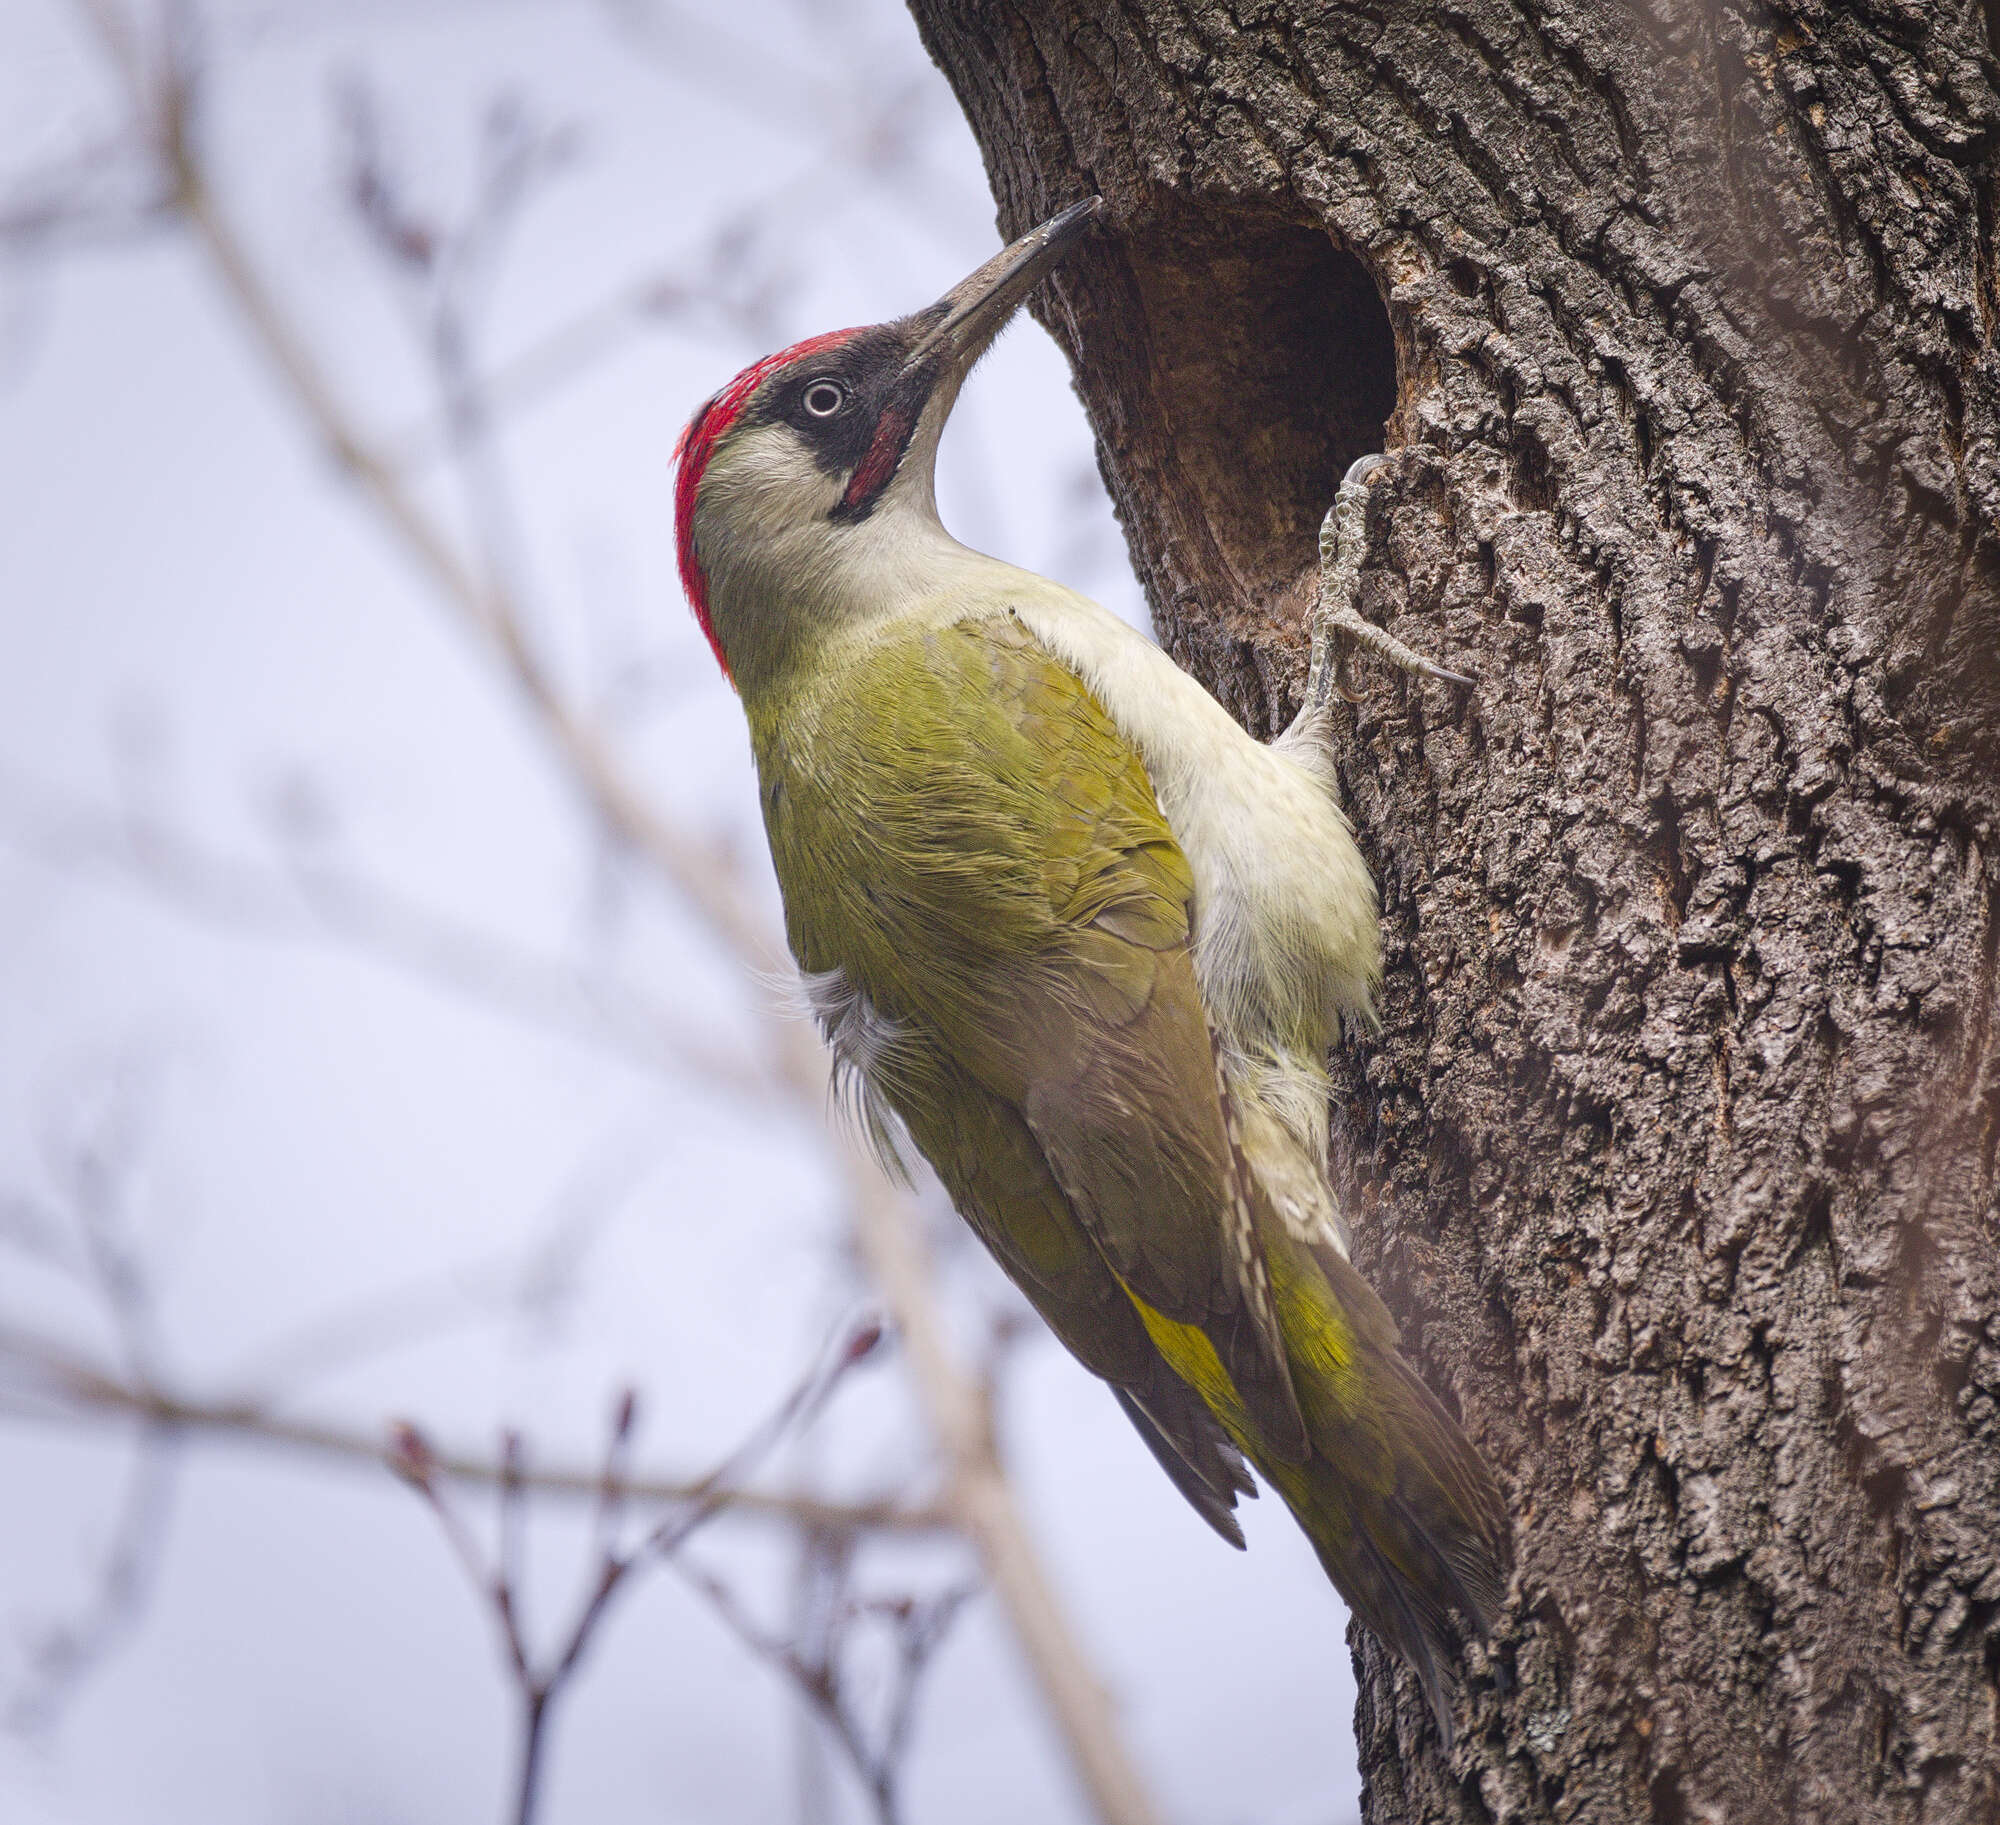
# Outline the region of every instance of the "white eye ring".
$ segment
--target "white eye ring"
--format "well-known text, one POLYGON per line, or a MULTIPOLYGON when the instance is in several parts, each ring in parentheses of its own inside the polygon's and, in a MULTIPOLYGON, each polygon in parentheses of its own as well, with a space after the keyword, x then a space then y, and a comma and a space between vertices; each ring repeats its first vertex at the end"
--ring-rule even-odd
POLYGON ((847 391, 838 383, 829 379, 821 379, 810 384, 801 398, 806 411, 816 417, 825 418, 836 414, 847 402, 847 391))

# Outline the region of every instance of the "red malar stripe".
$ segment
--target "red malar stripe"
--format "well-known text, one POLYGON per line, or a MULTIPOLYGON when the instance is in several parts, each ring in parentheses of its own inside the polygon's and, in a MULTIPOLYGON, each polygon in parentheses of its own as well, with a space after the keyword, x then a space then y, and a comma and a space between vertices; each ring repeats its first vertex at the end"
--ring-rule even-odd
POLYGON ((866 456, 854 472, 843 497, 843 506, 850 511, 866 507, 895 474, 914 426, 914 421, 908 413, 892 406, 882 413, 866 456))

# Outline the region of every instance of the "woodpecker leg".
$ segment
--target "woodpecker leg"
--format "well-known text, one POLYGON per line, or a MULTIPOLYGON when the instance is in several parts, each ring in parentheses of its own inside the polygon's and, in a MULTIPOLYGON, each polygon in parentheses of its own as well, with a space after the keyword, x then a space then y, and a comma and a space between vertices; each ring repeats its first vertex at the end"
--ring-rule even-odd
POLYGON ((1369 476, 1391 460, 1385 453, 1362 457, 1350 466, 1320 531, 1320 583, 1313 621, 1313 641, 1306 704, 1315 711, 1324 707, 1336 686, 1348 701, 1358 701, 1361 694, 1349 689, 1346 667, 1350 642, 1409 674, 1469 687, 1475 680, 1436 665, 1361 616, 1358 609, 1360 567, 1367 550, 1366 523, 1369 476))

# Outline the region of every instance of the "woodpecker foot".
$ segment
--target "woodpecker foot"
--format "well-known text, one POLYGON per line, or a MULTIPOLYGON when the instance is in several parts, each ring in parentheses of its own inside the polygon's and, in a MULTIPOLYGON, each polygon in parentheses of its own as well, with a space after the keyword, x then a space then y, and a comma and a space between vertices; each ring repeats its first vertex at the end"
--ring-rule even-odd
POLYGON ((1386 453, 1363 456, 1351 465, 1322 524, 1320 535, 1320 585, 1314 613, 1312 653, 1307 692, 1308 706, 1323 707, 1336 687, 1347 701, 1360 701, 1362 694, 1349 688, 1347 669, 1349 648, 1356 645, 1408 674, 1470 687, 1475 680, 1435 664, 1362 617, 1358 609, 1360 570, 1367 547, 1367 502, 1370 477, 1392 461, 1386 453))

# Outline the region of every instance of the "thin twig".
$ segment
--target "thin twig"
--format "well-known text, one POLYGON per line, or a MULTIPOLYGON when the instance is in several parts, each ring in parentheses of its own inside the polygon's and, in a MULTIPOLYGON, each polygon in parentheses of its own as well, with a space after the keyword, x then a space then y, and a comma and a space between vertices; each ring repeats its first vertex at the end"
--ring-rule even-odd
POLYGON ((959 1366, 948 1347, 930 1291, 921 1235, 905 1201, 876 1175, 862 1183, 854 1206, 857 1235, 876 1282, 899 1324, 904 1353, 948 1472, 945 1500, 978 1552, 989 1586, 1000 1601, 1099 1816, 1108 1825, 1142 1825, 1156 1816, 1149 1796, 1126 1753, 1108 1694, 1095 1677, 1039 1557, 995 1450, 988 1409, 977 1385, 959 1366))
MULTIPOLYGON (((0 1330, 0 1361, 23 1386, 9 1398, 0 1397, 0 1418, 73 1424, 78 1418, 145 1419, 194 1435, 291 1450, 338 1461, 399 1471, 395 1441, 386 1428, 369 1431, 285 1417, 243 1402, 212 1402, 134 1384, 85 1361, 59 1343, 15 1330, 0 1330)), ((646 1475, 625 1479, 622 1490, 629 1501, 676 1506, 708 1501, 742 1516, 793 1525, 916 1534, 951 1532, 955 1519, 939 1506, 880 1501, 845 1503, 799 1493, 734 1488, 718 1493, 705 1480, 646 1475)), ((536 1465, 519 1473, 523 1490, 564 1498, 600 1499, 602 1467, 536 1465)), ((436 1474, 455 1483, 497 1488, 504 1472, 497 1459, 448 1450, 433 1450, 436 1474)))
POLYGON ((715 1512, 715 1505, 728 1500, 728 1495, 785 1434, 799 1428, 814 1417, 844 1377, 878 1348, 884 1332, 880 1322, 871 1319, 854 1327, 841 1346, 815 1373, 802 1380, 764 1422, 709 1474, 683 1512, 662 1523, 647 1541, 651 1551, 669 1556, 715 1512))
MULTIPOLYGON (((127 1377, 144 1382, 156 1375, 159 1358, 151 1287, 141 1252, 132 1239, 129 1215, 148 1097, 142 1076, 126 1060, 103 1084, 103 1098, 69 1130, 44 1134, 44 1151, 67 1205, 67 1222, 42 1239, 55 1245, 50 1258, 91 1286, 106 1316, 127 1377)), ((29 1653, 31 1676, 23 1690, 0 1707, 0 1719, 25 1731, 48 1726, 88 1672, 103 1661, 143 1614, 157 1570, 178 1478, 180 1430, 168 1416, 143 1415, 116 1524, 91 1604, 80 1616, 46 1629, 29 1653)))
POLYGON ((136 174, 128 169, 134 149, 129 134, 122 132, 86 143, 68 157, 12 181, 0 197, 0 255, 11 261, 56 250, 91 246, 131 244, 141 236, 173 225, 172 199, 162 191, 150 161, 136 174), (135 194, 118 195, 115 179, 136 177, 135 194))
MULTIPOLYGON (((734 221, 710 236, 703 267, 693 270, 691 260, 631 280, 495 367, 483 380, 489 420, 517 415, 582 378, 647 327, 705 328, 733 343, 766 345, 783 340, 781 305, 791 284, 788 275, 776 267, 746 269, 734 221)), ((451 425, 439 417, 415 422, 381 440, 380 454, 397 469, 414 470, 451 453, 451 425)), ((816 168, 768 198, 757 214, 764 219, 797 199, 812 200, 832 179, 827 170, 816 168)))
POLYGON ((703 1037, 675 1013, 628 983, 596 985, 584 971, 433 911, 355 870, 300 850, 281 869, 230 856, 148 811, 107 809, 0 773, 0 841, 50 867, 142 888, 188 916, 267 940, 337 942, 437 987, 594 1047, 626 1062, 760 1098, 772 1088, 763 1063, 703 1037))
POLYGON ((655 1559, 671 1559, 690 1535, 722 1512, 739 1477, 748 1474, 790 1431, 818 1412, 837 1384, 877 1347, 882 1329, 872 1322, 856 1328, 839 1349, 800 1381, 787 1398, 701 1481, 681 1512, 628 1551, 619 1544, 616 1516, 628 1491, 620 1475, 636 1415, 635 1397, 628 1389, 617 1404, 597 1485, 596 1567, 590 1588, 554 1654, 539 1660, 528 1641, 523 1613, 525 1562, 523 1529, 524 1447, 517 1433, 504 1434, 500 1465, 497 1546, 489 1567, 446 1486, 436 1455, 418 1429, 404 1424, 395 1431, 393 1466, 430 1506, 468 1581, 494 1612, 522 1708, 513 1825, 532 1825, 539 1803, 549 1724, 555 1702, 568 1685, 615 1597, 638 1568, 655 1559))
POLYGON ((161 1557, 178 1480, 180 1436, 171 1424, 148 1422, 138 1436, 111 1542, 104 1553, 93 1598, 84 1613, 41 1630, 28 1652, 30 1674, 22 1688, 0 1704, 0 1726, 27 1734, 49 1729, 85 1677, 108 1657, 144 1614, 161 1557))
POLYGON ((804 1594, 792 1639, 781 1639, 758 1624, 728 1586, 712 1573, 681 1559, 675 1568, 748 1650, 784 1675, 843 1752, 875 1808, 878 1825, 898 1825, 900 1780, 914 1720, 916 1697, 925 1671, 963 1605, 977 1592, 978 1585, 957 1585, 928 1598, 902 1597, 857 1600, 848 1595, 853 1560, 852 1541, 807 1533, 802 1543, 801 1583, 804 1594), (897 1660, 878 1726, 873 1732, 860 1712, 842 1657, 858 1622, 885 1622, 891 1630, 897 1660))

